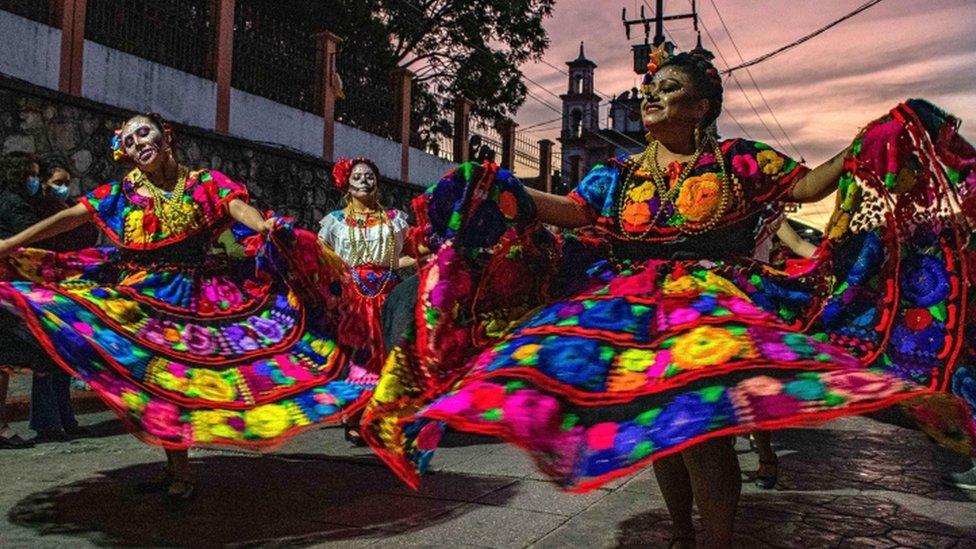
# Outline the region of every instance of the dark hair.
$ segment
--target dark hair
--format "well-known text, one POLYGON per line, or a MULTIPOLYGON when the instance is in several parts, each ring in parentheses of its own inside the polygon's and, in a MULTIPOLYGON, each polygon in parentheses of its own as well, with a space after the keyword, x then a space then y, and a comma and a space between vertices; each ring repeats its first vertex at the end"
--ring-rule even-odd
POLYGON ((381 178, 381 174, 376 164, 371 160, 367 158, 363 157, 353 158, 350 165, 350 175, 352 168, 359 164, 364 164, 368 166, 373 172, 374 176, 379 180, 381 178))
POLYGON ((685 73, 690 79, 693 87, 701 98, 709 100, 709 108, 703 120, 703 127, 707 128, 718 118, 722 110, 723 94, 723 85, 718 71, 711 62, 707 52, 683 52, 673 55, 664 62, 658 70, 671 65, 685 73))
POLYGON ((5 154, 0 161, 0 183, 2 183, 2 187, 20 195, 26 195, 25 181, 32 171, 31 166, 37 163, 36 157, 31 153, 20 151, 15 151, 5 154))
POLYGON ((56 158, 46 158, 39 161, 40 171, 40 177, 41 181, 45 181, 49 180, 56 170, 62 170, 66 172, 70 175, 71 172, 66 163, 60 159, 56 158))

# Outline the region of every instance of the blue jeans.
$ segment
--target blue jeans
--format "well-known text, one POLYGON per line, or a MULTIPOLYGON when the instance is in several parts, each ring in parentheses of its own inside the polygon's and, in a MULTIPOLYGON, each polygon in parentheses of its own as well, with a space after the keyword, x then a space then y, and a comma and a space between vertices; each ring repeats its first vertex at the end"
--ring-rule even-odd
POLYGON ((36 432, 58 432, 67 429, 72 429, 78 426, 70 401, 70 384, 71 376, 63 371, 59 370, 45 375, 34 373, 32 381, 29 427, 36 432))

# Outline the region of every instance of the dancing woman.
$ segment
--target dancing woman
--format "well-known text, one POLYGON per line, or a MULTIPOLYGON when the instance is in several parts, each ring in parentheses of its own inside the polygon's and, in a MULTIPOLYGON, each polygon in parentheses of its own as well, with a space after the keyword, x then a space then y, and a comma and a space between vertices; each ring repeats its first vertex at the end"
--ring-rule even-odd
POLYGON ((497 436, 528 451, 542 470, 567 490, 585 491, 652 463, 673 520, 673 545, 695 546, 690 509, 697 503, 708 546, 729 547, 740 486, 731 435, 814 423, 912 400, 911 407, 944 442, 971 453, 974 434, 972 418, 962 400, 938 393, 972 356, 962 337, 970 298, 968 232, 976 216, 976 152, 954 132, 959 122, 923 101, 906 102, 864 129, 851 146, 818 168, 809 169, 761 143, 740 139, 717 140, 707 130, 722 111, 722 84, 717 70, 702 56, 681 54, 649 64, 641 110, 650 145, 640 155, 616 158, 593 169, 567 198, 525 189, 509 173, 487 166, 463 165, 427 193, 429 240, 436 254, 421 273, 414 332, 392 352, 364 420, 364 435, 384 461, 414 487, 437 445, 442 426, 497 436), (821 256, 803 272, 788 275, 753 259, 757 242, 770 230, 780 202, 817 202, 839 188, 840 199, 821 256), (552 235, 539 222, 564 227, 594 227, 600 235, 552 235))
POLYGON ((266 218, 248 203, 247 189, 215 170, 192 170, 176 162, 173 129, 155 113, 130 117, 115 134, 112 155, 132 168, 121 181, 102 185, 70 207, 0 242, 0 299, 0 310, 25 329, 23 338, 37 353, 48 354, 64 369, 88 383, 140 440, 165 448, 168 462, 160 487, 174 503, 188 499, 194 491, 186 450, 193 446, 226 445, 264 450, 307 428, 335 421, 364 405, 370 391, 364 386, 337 379, 345 359, 337 346, 333 314, 337 310, 343 272, 341 260, 324 251, 313 234, 295 229, 284 218, 266 218), (115 247, 62 254, 22 248, 77 227, 93 219, 115 247), (231 225, 249 251, 247 258, 237 259, 215 253, 212 242, 231 225))

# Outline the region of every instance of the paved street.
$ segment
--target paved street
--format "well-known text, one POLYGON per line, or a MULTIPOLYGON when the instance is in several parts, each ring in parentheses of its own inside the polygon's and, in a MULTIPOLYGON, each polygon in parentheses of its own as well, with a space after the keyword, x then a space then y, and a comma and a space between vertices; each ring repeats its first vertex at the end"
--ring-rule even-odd
MULTIPOLYGON (((135 486, 158 473, 162 453, 121 432, 118 423, 106 412, 82 416, 83 423, 94 427, 97 438, 0 453, 0 547, 73 547, 97 545, 184 546, 398 546, 561 547, 666 546, 669 520, 654 478, 648 470, 585 495, 565 495, 546 482, 519 451, 486 438, 450 435, 434 460, 436 473, 428 477, 422 490, 416 493, 403 486, 366 450, 349 448, 337 427, 306 434, 270 455, 260 456, 214 451, 192 452, 199 481, 199 497, 181 512, 166 511, 157 495, 139 494, 135 486)), ((759 493, 747 473, 756 470, 756 457, 750 453, 741 453, 745 482, 737 526, 738 541, 745 547, 976 547, 976 495, 941 485, 940 473, 965 468, 966 460, 933 447, 920 433, 859 417, 835 422, 818 429, 785 431, 774 438, 783 465, 779 491, 759 493)), ((23 433, 27 426, 21 422, 14 427, 23 433)))

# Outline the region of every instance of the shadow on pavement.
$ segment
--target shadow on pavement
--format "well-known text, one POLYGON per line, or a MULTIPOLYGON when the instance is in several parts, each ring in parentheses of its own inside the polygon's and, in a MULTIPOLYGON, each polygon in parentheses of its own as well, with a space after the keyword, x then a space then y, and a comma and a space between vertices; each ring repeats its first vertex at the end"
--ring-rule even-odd
POLYGON ((274 456, 217 456, 194 460, 198 496, 179 510, 170 510, 163 503, 161 494, 140 494, 136 486, 159 476, 160 465, 146 464, 99 472, 99 476, 33 494, 19 501, 8 513, 10 522, 46 534, 74 535, 100 545, 174 546, 256 546, 277 545, 302 546, 324 541, 386 536, 446 521, 462 512, 464 502, 452 499, 451 487, 461 485, 474 491, 492 492, 509 481, 441 472, 438 481, 425 489, 423 498, 405 491, 401 482, 372 458, 333 459, 278 455, 274 456), (437 485, 444 486, 444 496, 439 499, 437 485))
POLYGON ((976 500, 976 494, 943 483, 941 477, 951 471, 964 471, 972 465, 969 459, 937 446, 920 433, 907 431, 894 434, 878 434, 833 430, 786 430, 773 433, 773 447, 780 455, 780 490, 803 491, 817 491, 851 489, 862 490, 887 490, 922 496, 934 500, 960 501, 965 502, 976 500))
MULTIPOLYGON (((905 508, 883 499, 864 496, 839 496, 816 494, 747 494, 741 498, 736 520, 736 547, 759 547, 789 548, 802 547, 971 547, 976 531, 959 529, 915 514, 905 508)), ((666 547, 669 540, 670 522, 666 509, 658 509, 629 518, 618 525, 617 547, 666 547)), ((695 526, 700 531, 700 523, 695 526)))

